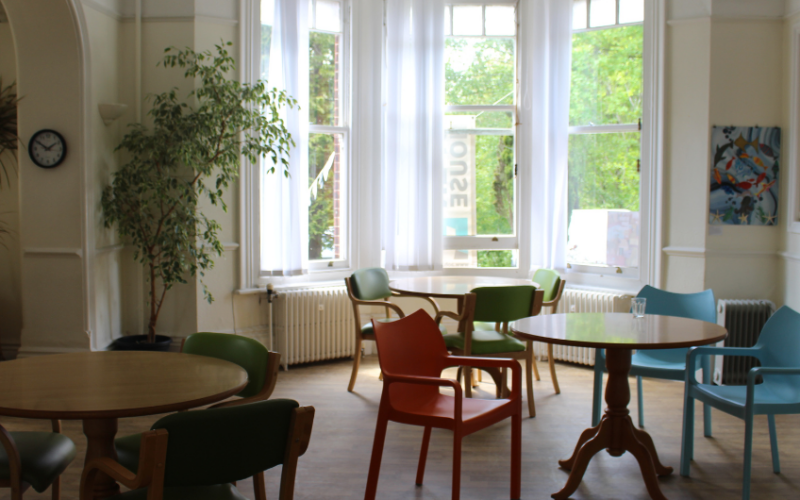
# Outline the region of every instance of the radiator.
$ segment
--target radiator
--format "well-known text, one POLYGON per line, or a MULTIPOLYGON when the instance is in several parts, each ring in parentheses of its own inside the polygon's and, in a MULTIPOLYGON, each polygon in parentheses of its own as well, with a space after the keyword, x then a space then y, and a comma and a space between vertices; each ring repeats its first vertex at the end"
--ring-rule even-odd
MULTIPOLYGON (((765 300, 719 300, 717 308, 717 323, 725 327, 728 331, 728 336, 723 342, 724 347, 750 347, 755 344, 765 323, 775 311, 775 306, 772 302, 765 300)), ((747 357, 714 356, 713 381, 719 385, 745 385, 748 371, 760 363, 755 359, 747 357)))
POLYGON ((282 354, 282 366, 287 369, 288 365, 306 363, 331 359, 351 357, 355 347, 354 322, 352 306, 344 286, 327 288, 302 289, 280 292, 274 304, 274 332, 277 342, 277 350, 282 354))
MULTIPOLYGON (((613 292, 607 292, 566 288, 557 309, 556 313, 583 312, 629 312, 631 296, 613 292)), ((557 345, 553 345, 553 355, 555 359, 579 364, 594 365, 595 349, 591 348, 557 345)), ((546 345, 539 343, 535 348, 535 353, 540 357, 545 357, 547 352, 546 345)), ((553 311, 543 311, 544 314, 549 314, 553 311)))

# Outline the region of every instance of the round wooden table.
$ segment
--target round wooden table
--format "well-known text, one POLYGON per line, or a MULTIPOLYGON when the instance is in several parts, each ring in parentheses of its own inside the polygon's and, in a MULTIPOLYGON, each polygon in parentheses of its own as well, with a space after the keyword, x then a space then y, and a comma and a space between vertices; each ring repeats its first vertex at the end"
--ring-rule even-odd
MULTIPOLYGON (((0 415, 28 418, 82 420, 87 442, 86 462, 96 457, 110 457, 116 459, 114 440, 117 430, 118 418, 148 415, 175 411, 200 406, 222 400, 241 391, 248 382, 246 370, 232 363, 214 358, 181 353, 121 351, 103 351, 52 355, 21 359, 0 363, 0 415)), ((95 498, 104 498, 119 493, 119 487, 113 479, 107 476, 96 483, 95 498)))
POLYGON ((635 319, 631 313, 568 313, 525 318, 509 324, 509 329, 520 337, 538 341, 564 345, 606 349, 606 367, 609 374, 605 393, 607 408, 599 425, 583 431, 570 459, 558 461, 561 467, 571 471, 564 489, 550 496, 558 500, 566 499, 577 489, 592 457, 604 448, 613 456, 620 456, 628 451, 637 459, 649 494, 655 500, 665 500, 656 477, 670 474, 674 470, 660 463, 653 441, 648 433, 634 426, 629 416, 630 390, 628 376, 631 365, 632 350, 678 348, 705 345, 723 340, 728 334, 724 327, 703 321, 669 316, 648 315, 635 319))
POLYGON ((538 284, 530 280, 487 276, 435 276, 427 277, 402 278, 390 281, 389 289, 405 295, 425 297, 463 299, 463 295, 478 287, 499 286, 534 286, 538 288, 538 284))

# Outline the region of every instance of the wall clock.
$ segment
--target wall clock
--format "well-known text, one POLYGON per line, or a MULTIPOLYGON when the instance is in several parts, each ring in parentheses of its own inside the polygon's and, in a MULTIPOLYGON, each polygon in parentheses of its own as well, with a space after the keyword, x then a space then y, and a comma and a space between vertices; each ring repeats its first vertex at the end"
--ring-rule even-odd
POLYGON ((45 129, 34 133, 29 142, 28 150, 31 160, 38 166, 44 168, 54 168, 62 163, 66 155, 67 147, 66 142, 61 134, 53 130, 45 129))

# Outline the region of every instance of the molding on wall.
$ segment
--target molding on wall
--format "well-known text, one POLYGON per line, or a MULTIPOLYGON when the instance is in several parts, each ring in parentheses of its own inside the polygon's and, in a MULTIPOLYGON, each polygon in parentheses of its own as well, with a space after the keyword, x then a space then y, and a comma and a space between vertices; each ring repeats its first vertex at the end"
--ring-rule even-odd
POLYGON ((670 20, 677 20, 712 17, 716 19, 782 19, 800 11, 800 2, 796 0, 672 0, 669 5, 668 15, 670 20))
POLYGON ((126 247, 121 244, 113 245, 101 247, 95 249, 95 255, 101 255, 107 253, 113 252, 117 252, 122 250, 126 247))
POLYGON ((677 247, 669 246, 662 249, 664 253, 671 257, 685 257, 704 258, 706 249, 701 247, 677 247))
POLYGON ((30 255, 38 255, 42 256, 49 255, 74 255, 83 258, 83 250, 80 248, 23 248, 23 254, 30 255))
POLYGON ((777 254, 785 260, 789 261, 800 262, 800 255, 791 253, 789 252, 782 251, 777 254))
POLYGON ((784 17, 790 17, 796 14, 800 13, 800 0, 786 0, 784 17))
POLYGON ((223 242, 222 244, 224 251, 234 251, 239 249, 240 248, 240 244, 236 242, 223 242))
POLYGON ((708 256, 731 257, 736 258, 774 258, 783 254, 776 251, 766 250, 738 250, 716 249, 709 249, 701 247, 670 247, 663 248, 663 252, 672 257, 682 257, 705 258, 708 256))
POLYGON ((17 354, 17 359, 42 355, 59 354, 81 352, 88 352, 88 349, 60 347, 54 347, 50 346, 46 347, 25 346, 20 348, 17 354))
POLYGON ((122 11, 119 6, 118 2, 101 2, 101 0, 80 0, 84 7, 88 8, 112 18, 118 22, 122 20, 124 16, 122 11))
MULTIPOLYGON (((199 21, 214 24, 238 25, 238 0, 171 0, 167 2, 159 0, 143 0, 143 22, 190 22, 199 21)), ((113 18, 119 22, 134 22, 136 9, 134 0, 79 0, 86 7, 113 18)))

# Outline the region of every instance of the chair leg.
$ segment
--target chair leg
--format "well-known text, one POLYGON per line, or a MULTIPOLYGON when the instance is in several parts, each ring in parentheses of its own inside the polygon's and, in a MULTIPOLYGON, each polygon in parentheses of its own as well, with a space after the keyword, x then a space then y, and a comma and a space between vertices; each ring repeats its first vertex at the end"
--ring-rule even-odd
POLYGON ((61 476, 57 476, 51 485, 51 496, 52 500, 60 500, 61 486, 61 476))
POLYGON ((754 418, 753 412, 751 408, 747 408, 745 415, 745 440, 744 453, 743 476, 743 481, 742 500, 749 500, 750 494, 751 467, 752 451, 752 441, 754 418))
POLYGON ((372 453, 368 475, 367 487, 365 494, 365 500, 375 500, 382 457, 383 450, 388 422, 387 418, 383 415, 383 411, 379 411, 374 440, 372 453))
POLYGON ((362 338, 357 339, 353 358, 354 358, 350 381, 348 387, 348 392, 352 392, 354 388, 360 364, 361 356, 362 338))
POLYGON ((535 355, 534 357, 532 346, 528 346, 527 354, 526 373, 525 372, 526 380, 526 387, 529 412, 529 417, 531 418, 535 417, 535 404, 534 400, 533 389, 532 366, 535 367, 535 355))
POLYGON ((253 476, 253 483, 255 500, 267 500, 265 485, 264 472, 259 472, 253 476))
POLYGON ((600 423, 602 408, 602 402, 603 372, 605 361, 602 349, 595 349, 595 356, 594 374, 593 387, 592 420, 592 427, 596 427, 600 423))
POLYGON ((535 355, 533 353, 533 348, 531 340, 530 342, 529 340, 527 349, 531 350, 531 354, 530 358, 531 360, 530 364, 532 364, 534 376, 536 381, 540 381, 540 375, 538 369, 538 367, 535 355))
POLYGON ((472 378, 472 369, 469 367, 463 367, 464 381, 464 397, 468 398, 472 398, 472 386, 471 382, 472 378))
MULTIPOLYGON (((712 421, 711 406, 705 403, 703 404, 704 426, 704 437, 712 437, 712 421)), ((711 379, 712 375, 710 367, 710 356, 703 356, 701 360, 701 364, 703 375, 703 383, 707 385, 711 385, 711 379)))
POLYGON ((453 458, 452 479, 452 500, 460 500, 460 488, 461 466, 461 457, 462 437, 459 432, 454 432, 453 458))
POLYGON ((682 433, 681 455, 680 468, 680 476, 689 477, 690 473, 690 462, 693 458, 694 424, 694 399, 689 396, 689 386, 688 383, 685 387, 683 424, 682 433))
POLYGON ((423 439, 420 454, 416 479, 416 486, 422 486, 429 443, 431 432, 431 426, 426 426, 424 430, 423 439))
POLYGON ((774 414, 769 414, 768 417, 770 440, 772 454, 773 472, 776 474, 780 474, 780 468, 779 453, 777 437, 774 414))
POLYGON ((643 396, 643 384, 641 376, 637 376, 637 388, 638 410, 638 417, 639 427, 642 428, 644 427, 643 396))
POLYGON ((560 389, 559 384, 557 378, 555 367, 555 362, 553 352, 553 344, 547 344, 548 360, 551 377, 554 389, 556 394, 560 394, 560 389))
POLYGON ((521 408, 512 416, 511 469, 511 475, 510 498, 513 500, 519 500, 521 496, 521 408))

